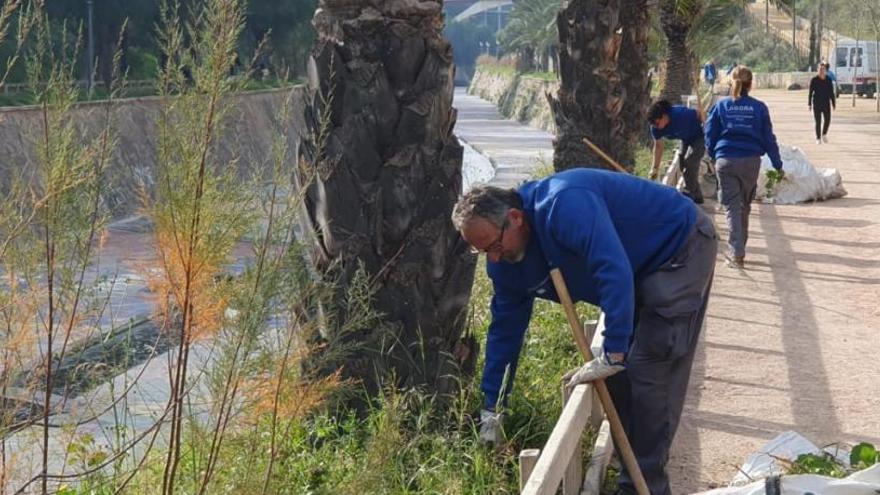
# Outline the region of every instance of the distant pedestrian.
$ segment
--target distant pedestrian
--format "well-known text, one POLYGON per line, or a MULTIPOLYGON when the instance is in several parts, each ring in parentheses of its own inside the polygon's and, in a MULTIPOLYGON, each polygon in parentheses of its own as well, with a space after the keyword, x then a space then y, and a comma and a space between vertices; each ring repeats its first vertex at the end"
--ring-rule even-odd
POLYGON ((812 78, 810 82, 808 97, 808 107, 812 109, 814 117, 815 124, 816 144, 828 143, 827 135, 830 124, 832 108, 836 109, 836 100, 833 82, 827 75, 827 67, 823 64, 819 64, 817 75, 812 78))
POLYGON ((733 71, 738 67, 738 65, 736 61, 733 61, 733 62, 728 68, 726 72, 726 74, 727 76, 731 76, 733 71))
MULTIPOLYGON (((830 64, 828 62, 824 62, 823 61, 822 66, 823 64, 826 70, 826 77, 831 80, 836 89, 837 84, 837 80, 835 72, 830 68, 830 64)), ((837 94, 835 91, 835 95, 837 94)))
POLYGON ((705 65, 703 69, 705 83, 710 87, 710 91, 714 90, 714 86, 717 78, 717 70, 714 59, 710 59, 705 65))
POLYGON ((748 95, 752 85, 752 73, 746 66, 740 66, 732 71, 733 85, 732 96, 717 103, 710 112, 705 127, 705 143, 710 157, 716 161, 716 169, 719 185, 719 201, 725 211, 729 231, 727 261, 728 266, 742 269, 744 264, 751 204, 755 197, 762 155, 767 153, 773 167, 783 175, 782 162, 767 106, 762 102, 748 95))
POLYGON ((663 139, 681 140, 677 153, 678 162, 685 180, 685 194, 697 204, 702 204, 704 200, 699 180, 699 174, 701 162, 706 150, 704 140, 701 115, 695 110, 679 105, 672 106, 667 100, 658 100, 649 109, 647 119, 650 125, 651 134, 654 140, 652 169, 651 178, 656 180, 665 145, 663 139))

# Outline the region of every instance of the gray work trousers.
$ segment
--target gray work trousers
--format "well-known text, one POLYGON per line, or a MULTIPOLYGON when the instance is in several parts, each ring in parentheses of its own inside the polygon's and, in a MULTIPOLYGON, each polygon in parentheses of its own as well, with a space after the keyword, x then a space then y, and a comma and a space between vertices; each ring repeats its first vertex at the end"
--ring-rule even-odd
POLYGON ((685 182, 685 194, 697 201, 701 201, 703 198, 699 177, 701 162, 706 152, 704 138, 701 137, 687 145, 682 142, 678 152, 680 165, 685 182))
POLYGON ((716 170, 719 186, 719 200, 725 211, 729 233, 728 242, 730 256, 745 257, 745 247, 748 239, 749 221, 751 205, 755 198, 761 161, 759 157, 745 157, 743 158, 719 158, 716 162, 716 170))
MULTIPOLYGON (((653 495, 670 495, 670 489, 666 466, 670 448, 682 411, 695 352, 705 314, 714 273, 717 250, 717 236, 711 219, 699 208, 697 222, 684 244, 674 256, 656 271, 637 284, 635 326, 632 344, 627 359, 627 369, 609 378, 606 382, 642 472, 653 495)), ((622 491, 636 493, 630 477, 625 468, 619 478, 622 491)))

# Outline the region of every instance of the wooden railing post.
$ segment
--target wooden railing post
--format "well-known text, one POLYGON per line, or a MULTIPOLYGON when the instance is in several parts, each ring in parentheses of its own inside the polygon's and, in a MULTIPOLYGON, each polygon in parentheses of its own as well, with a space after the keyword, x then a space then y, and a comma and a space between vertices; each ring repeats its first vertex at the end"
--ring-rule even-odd
POLYGON ((520 452, 519 458, 520 480, 520 491, 523 491, 528 480, 538 460, 540 453, 540 449, 525 449, 520 452))
POLYGON ((564 408, 522 492, 528 495, 554 495, 566 474, 567 469, 580 440, 587 423, 592 403, 591 385, 579 384, 572 390, 568 404, 564 408))
MULTIPOLYGON (((604 331, 604 315, 600 314, 599 319, 586 321, 584 327, 584 332, 587 339, 591 344, 591 349, 601 349, 603 337, 601 333, 604 331)), ((592 405, 590 413, 590 425, 593 431, 598 431, 605 417, 595 388, 592 388, 592 405)))
MULTIPOLYGON (((577 439, 576 444, 566 467, 562 482, 563 495, 579 495, 581 486, 583 479, 582 452, 582 447, 581 434, 577 434, 577 439)), ((567 382, 563 381, 561 386, 562 396, 562 408, 564 409, 569 399, 571 389, 565 386, 567 382)), ((572 436, 576 433, 572 431, 572 436)))
POLYGON ((613 443, 610 432, 610 426, 608 422, 604 421, 599 430, 587 469, 583 484, 582 495, 599 495, 604 482, 605 473, 613 452, 613 443))

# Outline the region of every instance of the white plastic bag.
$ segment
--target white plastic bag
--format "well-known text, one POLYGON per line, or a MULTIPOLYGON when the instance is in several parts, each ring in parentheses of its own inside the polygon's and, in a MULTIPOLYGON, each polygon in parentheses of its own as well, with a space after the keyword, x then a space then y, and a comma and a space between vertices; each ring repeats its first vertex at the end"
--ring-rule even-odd
MULTIPOLYGON (((839 479, 816 475, 784 475, 785 465, 779 460, 794 461, 800 454, 820 454, 823 450, 801 435, 793 431, 787 431, 771 440, 747 458, 732 481, 730 487, 703 492, 698 495, 765 495, 765 478, 774 475, 783 475, 781 479, 781 494, 786 495, 806 495, 811 493, 815 495, 876 495, 880 489, 880 464, 855 473, 846 478, 839 479)), ((828 447, 823 451, 836 457, 843 466, 849 466, 849 449, 828 447)))
MULTIPOLYGON (((814 475, 802 475, 782 476, 781 481, 781 495, 876 495, 880 489, 880 463, 869 468, 855 473, 843 479, 837 479, 814 475)), ((761 480, 742 487, 730 487, 703 492, 699 495, 765 495, 765 482, 761 480)))
POLYGON ((802 149, 792 146, 780 145, 780 154, 782 159, 785 176, 784 180, 777 184, 769 195, 766 186, 768 180, 765 173, 773 169, 767 155, 762 156, 761 171, 758 180, 757 198, 763 202, 779 204, 792 204, 843 197, 847 194, 842 184, 842 179, 837 169, 818 169, 811 164, 802 149))

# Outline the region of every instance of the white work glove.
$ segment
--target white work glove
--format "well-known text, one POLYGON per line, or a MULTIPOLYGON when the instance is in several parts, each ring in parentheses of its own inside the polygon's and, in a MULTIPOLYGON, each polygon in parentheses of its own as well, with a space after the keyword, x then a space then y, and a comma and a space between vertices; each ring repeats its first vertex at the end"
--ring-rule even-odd
POLYGON ((492 444, 499 445, 502 439, 502 432, 501 425, 503 417, 501 413, 500 413, 484 409, 480 413, 480 429, 479 438, 482 443, 487 444, 492 444))
POLYGON ((606 378, 626 369, 622 363, 618 364, 612 364, 608 362, 606 355, 604 353, 600 356, 596 357, 581 367, 573 370, 566 374, 568 380, 565 387, 573 387, 579 384, 606 378))

